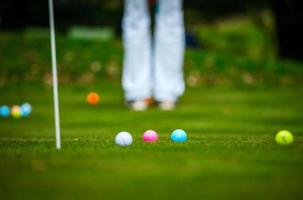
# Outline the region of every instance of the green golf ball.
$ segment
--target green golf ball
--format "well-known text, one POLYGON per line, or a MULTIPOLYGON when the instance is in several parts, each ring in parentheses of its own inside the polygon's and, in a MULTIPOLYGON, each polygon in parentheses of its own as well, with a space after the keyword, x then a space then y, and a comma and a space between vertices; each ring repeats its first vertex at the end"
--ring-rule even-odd
POLYGON ((292 144, 294 140, 294 138, 291 132, 287 130, 282 130, 278 132, 275 138, 277 144, 286 145, 292 144))

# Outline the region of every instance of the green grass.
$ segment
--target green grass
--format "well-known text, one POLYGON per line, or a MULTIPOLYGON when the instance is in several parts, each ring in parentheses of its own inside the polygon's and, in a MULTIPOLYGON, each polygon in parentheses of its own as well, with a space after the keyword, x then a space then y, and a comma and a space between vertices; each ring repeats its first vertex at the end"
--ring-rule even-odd
MULTIPOLYGON (((6 199, 204 199, 303 199, 303 115, 302 62, 283 61, 272 58, 249 58, 225 52, 192 49, 187 51, 185 64, 186 80, 190 86, 175 112, 163 112, 154 107, 146 112, 140 113, 131 112, 123 106, 123 93, 119 82, 121 74, 122 52, 121 42, 114 40, 109 42, 73 40, 58 34, 58 59, 60 79, 60 99, 62 134, 62 151, 55 150, 52 92, 50 85, 50 57, 48 36, 41 29, 36 33, 0 33, 0 104, 20 104, 27 101, 33 105, 33 114, 27 119, 0 119, 0 197, 6 199), (274 143, 274 137, 277 131, 283 129, 288 129, 294 133, 295 141, 292 146, 280 146, 274 143), (115 134, 124 130, 133 133, 135 143, 130 147, 124 148, 114 145, 115 134), (170 133, 177 128, 182 128, 188 132, 189 140, 186 144, 174 144, 169 141, 170 133), (154 129, 160 134, 160 141, 154 144, 146 144, 142 142, 142 133, 148 129, 154 129), (101 94, 101 103, 93 108, 85 103, 86 94, 94 89, 101 94)), ((250 46, 247 50, 253 50, 250 46)))
POLYGON ((60 96, 62 135, 62 151, 55 150, 51 87, 26 84, 0 88, 0 103, 14 104, 29 101, 33 106, 33 113, 28 119, 0 119, 0 196, 5 199, 203 199, 303 199, 303 107, 302 103, 303 93, 302 87, 272 88, 261 87, 256 89, 214 88, 197 87, 188 89, 177 110, 173 112, 163 112, 154 107, 147 112, 139 113, 131 112, 123 106, 122 92, 118 83, 102 82, 95 85, 65 85, 60 88, 60 96), (295 141, 292 146, 280 146, 274 143, 274 134, 281 129, 288 129, 294 133, 295 141), (121 148, 114 144, 115 134, 122 130, 130 131, 134 137, 134 143, 131 147, 121 148), (174 144, 168 140, 171 131, 177 128, 182 128, 188 132, 189 140, 186 144, 174 144), (142 132, 148 129, 154 129, 160 134, 160 141, 154 144, 146 144, 141 141, 142 132), (88 106, 85 102, 87 92, 94 89, 101 93, 102 103, 95 107, 88 106))

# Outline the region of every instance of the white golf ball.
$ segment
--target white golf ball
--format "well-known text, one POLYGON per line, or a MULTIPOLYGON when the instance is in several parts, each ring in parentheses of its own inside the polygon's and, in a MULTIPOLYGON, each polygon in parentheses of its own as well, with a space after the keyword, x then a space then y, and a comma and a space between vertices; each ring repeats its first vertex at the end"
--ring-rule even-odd
POLYGON ((115 139, 115 143, 120 146, 128 146, 132 144, 133 140, 133 139, 130 133, 126 132, 121 132, 117 134, 115 139))

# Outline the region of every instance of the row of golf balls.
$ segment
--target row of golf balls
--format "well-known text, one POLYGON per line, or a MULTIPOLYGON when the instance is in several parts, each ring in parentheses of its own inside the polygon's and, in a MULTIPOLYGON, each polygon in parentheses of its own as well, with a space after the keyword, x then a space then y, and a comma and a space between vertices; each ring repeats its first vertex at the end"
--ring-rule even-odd
POLYGON ((5 118, 7 118, 11 116, 15 118, 27 117, 31 114, 32 110, 32 106, 29 103, 25 103, 20 106, 19 105, 15 105, 10 108, 10 107, 6 105, 2 105, 0 108, 0 117, 5 118))
MULTIPOLYGON (((123 132, 118 133, 115 138, 115 143, 120 146, 128 146, 132 144, 133 143, 133 139, 132 135, 128 132, 123 131, 123 132)), ((186 142, 187 140, 187 135, 185 131, 180 129, 176 129, 178 130, 173 131, 170 138, 173 142, 186 142)), ((151 130, 148 130, 144 132, 143 137, 143 141, 146 142, 155 142, 159 139, 158 135, 155 131, 151 130)))
MULTIPOLYGON (((290 131, 286 130, 281 130, 276 134, 275 139, 277 144, 284 145, 289 145, 293 143, 294 141, 294 137, 292 133, 290 131)), ((120 146, 128 146, 132 144, 133 140, 132 135, 128 132, 123 131, 117 134, 115 139, 115 143, 120 146)), ((172 142, 186 142, 187 140, 187 135, 185 131, 180 129, 176 129, 178 130, 173 131, 170 138, 172 142)), ((158 135, 155 131, 151 130, 149 130, 143 133, 143 141, 148 142, 156 142, 158 139, 158 135)))

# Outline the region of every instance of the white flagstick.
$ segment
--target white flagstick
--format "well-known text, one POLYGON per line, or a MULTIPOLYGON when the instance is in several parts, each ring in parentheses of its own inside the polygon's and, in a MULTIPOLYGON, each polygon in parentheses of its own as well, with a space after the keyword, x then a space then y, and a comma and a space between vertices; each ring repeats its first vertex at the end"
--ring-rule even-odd
POLYGON ((51 51, 52 67, 53 87, 54 107, 55 121, 56 141, 56 148, 59 149, 61 148, 61 144, 60 127, 59 108, 58 86, 57 68, 56 51, 55 31, 54 20, 53 1, 54 0, 49 0, 49 17, 50 27, 51 47, 51 51))

